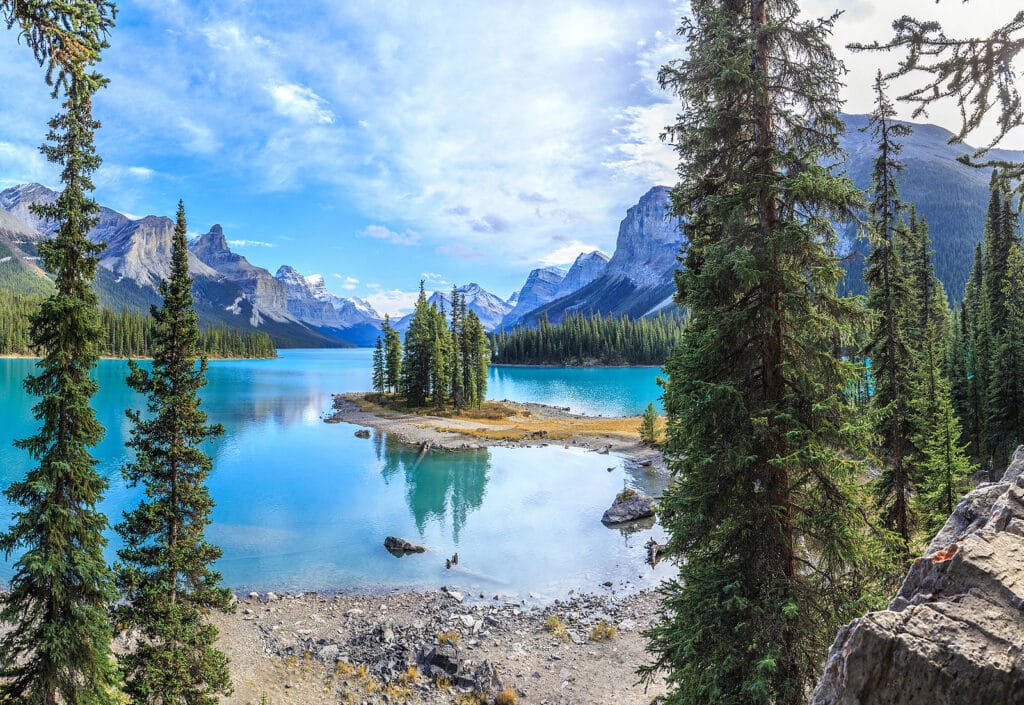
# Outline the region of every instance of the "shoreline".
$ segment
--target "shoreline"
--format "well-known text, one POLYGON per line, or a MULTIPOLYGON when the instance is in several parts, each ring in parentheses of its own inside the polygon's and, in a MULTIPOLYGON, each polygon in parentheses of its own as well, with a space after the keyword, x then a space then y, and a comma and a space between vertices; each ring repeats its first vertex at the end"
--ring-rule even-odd
MULTIPOLYGON (((221 361, 260 360, 269 360, 280 359, 280 354, 273 357, 207 357, 208 362, 221 361)), ((148 360, 152 360, 151 356, 127 357, 120 357, 116 356, 100 355, 97 360, 103 360, 126 361, 133 360, 137 361, 148 360)), ((19 354, 0 354, 0 359, 25 360, 41 360, 42 356, 19 354)))
POLYGON ((608 365, 604 364, 584 365, 548 364, 504 363, 492 363, 488 365, 493 368, 526 368, 549 369, 662 369, 664 365, 608 365))
POLYGON ((660 602, 656 591, 621 596, 615 586, 605 587, 603 594, 579 594, 544 605, 532 605, 502 594, 464 595, 452 588, 427 592, 392 592, 369 596, 347 595, 253 593, 240 597, 234 614, 213 613, 212 618, 219 631, 218 647, 230 658, 234 693, 223 701, 225 705, 248 705, 263 702, 300 705, 337 701, 386 705, 413 703, 456 705, 467 702, 465 692, 511 688, 523 703, 593 702, 646 703, 666 690, 660 679, 647 690, 636 684, 635 668, 649 660, 643 631, 655 623, 660 602), (590 636, 601 623, 613 627, 611 639, 590 636), (558 632, 549 624, 557 617, 558 632))
POLYGON ((640 417, 611 417, 574 414, 565 408, 536 403, 504 400, 499 403, 514 408, 515 414, 507 419, 491 420, 414 414, 388 410, 368 402, 369 393, 332 394, 332 410, 324 419, 325 423, 346 423, 375 429, 396 438, 405 444, 426 450, 433 449, 453 451, 491 447, 527 448, 560 445, 588 450, 602 454, 614 454, 631 463, 662 474, 668 474, 661 450, 640 443, 638 429, 640 417), (360 408, 360 402, 371 404, 371 411, 360 408))

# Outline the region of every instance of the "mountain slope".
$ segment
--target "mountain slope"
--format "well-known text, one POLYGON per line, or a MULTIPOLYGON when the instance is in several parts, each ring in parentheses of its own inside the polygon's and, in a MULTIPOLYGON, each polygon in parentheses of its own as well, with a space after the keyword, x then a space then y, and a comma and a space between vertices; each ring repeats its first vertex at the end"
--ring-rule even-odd
MULTIPOLYGON (((476 313, 486 331, 490 332, 497 328, 505 317, 512 309, 512 305, 475 283, 471 283, 457 288, 460 295, 465 297, 467 309, 476 313)), ((428 303, 443 308, 447 313, 452 309, 450 292, 436 291, 428 299, 428 303)), ((407 314, 393 323, 395 329, 403 333, 408 330, 413 314, 407 314)))
POLYGON ((506 328, 514 327, 522 322, 525 316, 556 298, 559 288, 567 275, 566 271, 558 267, 546 267, 532 270, 529 274, 524 285, 514 297, 516 301, 514 307, 501 322, 501 327, 506 328))

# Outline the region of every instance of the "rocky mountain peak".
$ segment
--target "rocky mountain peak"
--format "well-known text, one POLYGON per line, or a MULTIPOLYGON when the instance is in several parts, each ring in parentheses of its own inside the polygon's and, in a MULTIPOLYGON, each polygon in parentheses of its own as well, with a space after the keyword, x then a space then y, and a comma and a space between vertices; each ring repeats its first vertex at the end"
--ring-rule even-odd
POLYGON ((626 216, 620 223, 615 253, 608 263, 608 274, 615 279, 625 279, 636 285, 649 286, 672 278, 668 274, 677 267, 676 257, 679 253, 683 239, 680 219, 670 214, 670 188, 665 186, 655 186, 642 196, 636 205, 628 209, 626 216))
POLYGON ((190 248, 201 257, 218 252, 223 252, 230 253, 230 249, 228 245, 221 224, 216 224, 211 227, 210 231, 196 239, 190 248))
POLYGON ((554 297, 556 299, 578 291, 599 277, 606 270, 610 257, 597 250, 588 253, 582 253, 577 257, 572 266, 559 285, 554 297))

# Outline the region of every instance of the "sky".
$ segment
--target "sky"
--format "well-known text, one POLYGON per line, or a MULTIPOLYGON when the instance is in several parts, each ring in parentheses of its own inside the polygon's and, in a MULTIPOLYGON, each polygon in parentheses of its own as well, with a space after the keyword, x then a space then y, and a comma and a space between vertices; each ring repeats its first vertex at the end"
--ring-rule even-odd
MULTIPOLYGON (((689 6, 685 0, 405 0, 336 2, 288 0, 123 0, 101 69, 111 83, 96 99, 97 147, 105 162, 96 176, 97 200, 132 217, 172 214, 179 198, 185 201, 191 231, 199 235, 220 222, 233 250, 273 272, 286 263, 306 274, 321 274, 336 295, 366 297, 383 313, 408 311, 421 278, 429 289, 476 282, 504 298, 521 286, 531 268, 549 265, 568 266, 579 253, 596 249, 612 254, 619 221, 652 185, 675 183, 676 154, 659 137, 679 105, 656 84, 659 66, 684 54, 675 30, 689 6)), ((939 19, 952 35, 984 33, 1016 11, 1008 0, 831 0, 804 0, 804 12, 815 16, 843 10, 834 34, 837 52, 847 63, 846 111, 867 112, 871 107, 870 84, 876 69, 892 66, 898 57, 875 53, 852 55, 844 45, 888 38, 892 21, 902 14, 939 19)), ((54 170, 37 151, 55 106, 27 47, 9 30, 0 39, 0 188, 31 181, 58 186, 54 170)), ((956 130, 959 116, 951 105, 931 112, 928 120, 956 130)), ((1024 147, 1024 135, 1013 134, 1006 147, 1024 147)))

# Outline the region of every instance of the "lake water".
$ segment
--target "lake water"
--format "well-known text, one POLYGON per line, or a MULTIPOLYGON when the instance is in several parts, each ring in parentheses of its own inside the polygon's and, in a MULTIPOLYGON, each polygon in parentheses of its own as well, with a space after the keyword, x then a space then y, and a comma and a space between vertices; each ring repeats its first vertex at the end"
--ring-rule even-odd
MULTIPOLYGON (((456 587, 470 592, 563 595, 570 589, 592 591, 608 579, 632 588, 653 586, 667 575, 664 564, 653 570, 643 562, 645 543, 649 538, 664 539, 660 526, 634 527, 629 532, 602 526, 599 518, 616 492, 629 485, 659 495, 662 482, 616 458, 559 446, 527 449, 492 448, 473 451, 420 453, 375 432, 370 440, 354 438, 355 425, 322 423, 333 393, 366 390, 370 379, 370 350, 283 350, 278 360, 212 362, 203 404, 212 420, 225 424, 227 434, 210 445, 215 465, 209 487, 217 504, 208 537, 225 551, 218 565, 227 584, 238 590, 324 590, 456 587), (383 538, 391 533, 428 546, 428 553, 395 558, 382 547, 383 538), (459 568, 446 571, 443 559, 458 551, 459 568)), ((491 370, 492 397, 551 403, 590 413, 637 413, 658 395, 654 369, 574 370, 504 368, 491 370)), ((101 507, 114 522, 139 500, 139 490, 125 487, 119 473, 130 428, 123 411, 142 402, 124 383, 127 367, 123 361, 101 361, 97 373, 102 388, 94 403, 108 434, 95 452, 111 485, 101 507)), ((35 431, 32 402, 20 386, 33 361, 0 359, 0 486, 5 487, 29 468, 30 459, 10 443, 35 431)), ((0 500, 0 526, 8 525, 13 507, 0 500)), ((0 579, 10 578, 10 562, 0 563, 0 579)), ((111 531, 110 558, 118 544, 111 531)))

